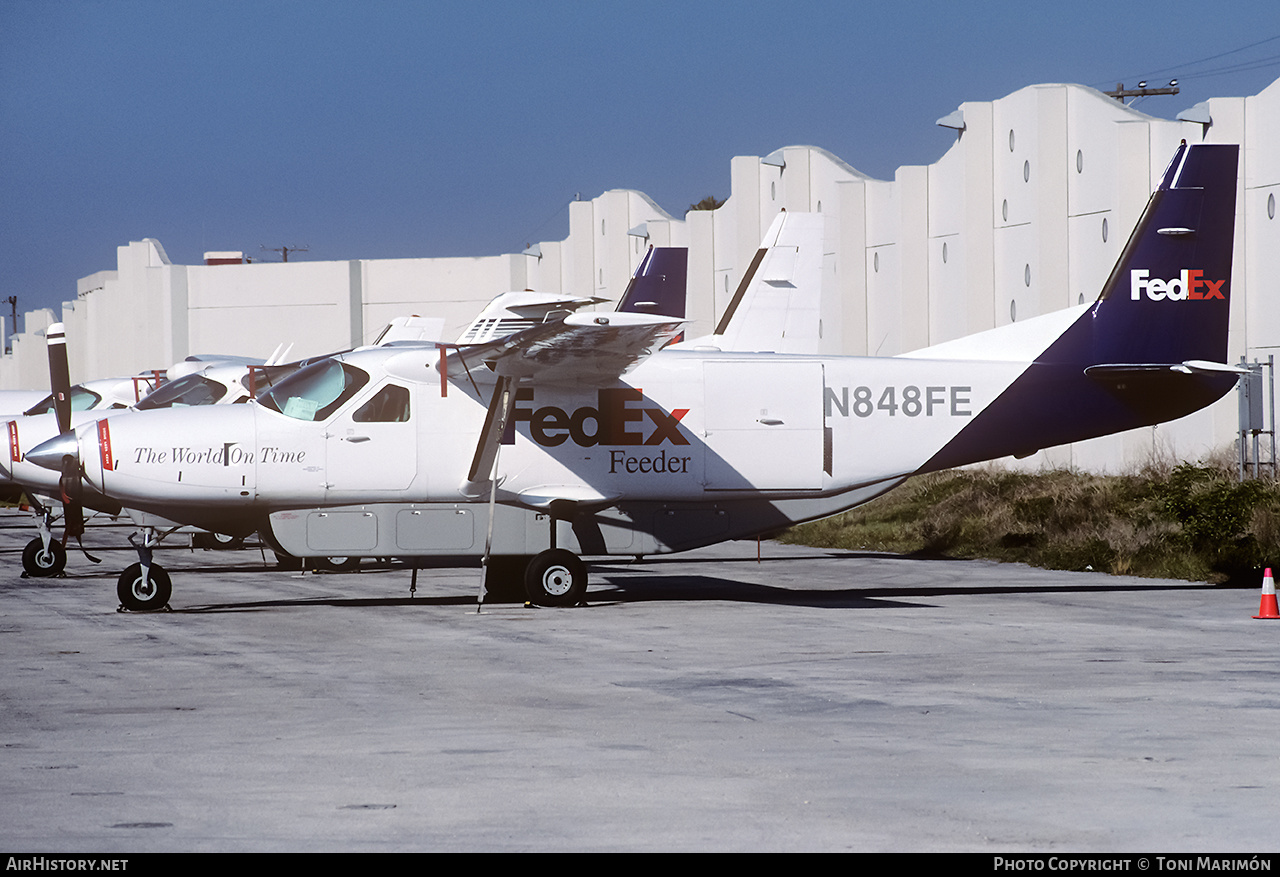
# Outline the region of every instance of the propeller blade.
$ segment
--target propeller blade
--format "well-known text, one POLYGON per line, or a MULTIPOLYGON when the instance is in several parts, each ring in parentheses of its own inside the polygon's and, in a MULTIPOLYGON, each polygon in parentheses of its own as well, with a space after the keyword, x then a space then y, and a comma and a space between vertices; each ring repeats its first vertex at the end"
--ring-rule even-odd
MULTIPOLYGON (((54 399, 54 409, 60 435, 70 434, 71 426, 71 388, 64 325, 59 322, 49 326, 46 332, 51 389, 54 399)), ((73 538, 78 541, 84 533, 85 521, 81 500, 83 491, 78 455, 65 454, 61 459, 59 487, 64 507, 64 546, 73 538)))
POLYGON ((54 408, 60 433, 65 433, 71 428, 71 390, 68 360, 65 339, 64 325, 60 322, 49 326, 46 332, 51 389, 54 399, 54 408))

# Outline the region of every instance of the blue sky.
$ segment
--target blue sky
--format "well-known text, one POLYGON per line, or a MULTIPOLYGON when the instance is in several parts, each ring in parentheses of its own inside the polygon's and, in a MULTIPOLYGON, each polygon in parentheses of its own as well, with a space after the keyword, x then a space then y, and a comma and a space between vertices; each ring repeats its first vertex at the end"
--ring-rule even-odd
POLYGON ((870 175, 890 179, 896 166, 936 162, 954 138, 933 123, 966 100, 993 100, 1035 82, 1073 82, 1104 88, 1179 78, 1181 95, 1146 98, 1137 108, 1165 118, 1211 96, 1255 94, 1280 76, 1280 4, 1276 0, 1127 2, 804 2, 426 2, 58 0, 0 0, 0 299, 17 294, 21 311, 74 298, 76 278, 115 266, 116 246, 145 237, 158 238, 176 263, 199 263, 204 250, 234 250, 277 260, 265 247, 308 246, 305 260, 493 255, 567 234, 567 202, 612 188, 639 188, 675 216, 704 196, 729 194, 729 159, 793 144, 820 145, 870 175))

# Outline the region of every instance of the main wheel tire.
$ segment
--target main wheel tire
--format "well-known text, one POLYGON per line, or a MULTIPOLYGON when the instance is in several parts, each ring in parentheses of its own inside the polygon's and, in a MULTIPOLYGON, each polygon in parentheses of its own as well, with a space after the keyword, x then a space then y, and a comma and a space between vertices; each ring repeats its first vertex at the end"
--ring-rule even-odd
POLYGON ((317 565, 322 569, 335 572, 348 572, 356 570, 361 566, 361 558, 357 556, 329 556, 327 557, 317 558, 317 565))
POLYGON ((167 605, 171 594, 171 579, 163 568, 155 564, 151 564, 147 581, 143 581, 141 563, 134 563, 125 569, 118 579, 117 592, 121 604, 130 611, 154 611, 162 609, 167 605))
POLYGON ((59 542, 51 541, 46 552, 42 538, 34 538, 23 550, 22 559, 23 567, 29 577, 49 577, 57 575, 62 572, 65 567, 67 556, 65 548, 59 542))
POLYGON ((535 604, 545 606, 575 606, 583 600, 587 586, 587 572, 585 564, 573 553, 563 549, 550 549, 535 556, 525 570, 525 586, 528 597, 535 604))

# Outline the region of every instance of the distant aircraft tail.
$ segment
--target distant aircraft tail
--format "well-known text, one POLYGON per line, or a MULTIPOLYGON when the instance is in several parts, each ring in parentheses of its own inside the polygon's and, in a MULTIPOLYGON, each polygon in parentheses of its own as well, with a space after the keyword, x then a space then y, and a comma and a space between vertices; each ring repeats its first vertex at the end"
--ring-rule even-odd
MULTIPOLYGON (((1027 370, 919 471, 934 471, 1009 454, 1024 456, 1040 449, 1176 419, 1211 404, 1233 388, 1239 370, 1226 364, 1238 157, 1236 145, 1182 144, 1163 176, 1096 302, 1031 355, 1027 370)), ((961 358, 997 358, 1004 330, 1013 338, 1024 326, 1017 324, 909 355, 922 358, 947 358, 954 348, 961 358)))
POLYGON ((686 312, 688 249, 681 247, 650 247, 619 302, 616 311, 685 318, 686 312))
POLYGON ((821 309, 824 217, 816 213, 790 213, 783 211, 776 216, 716 326, 713 334, 687 343, 713 346, 726 351, 769 351, 779 353, 817 353, 821 343, 821 309))

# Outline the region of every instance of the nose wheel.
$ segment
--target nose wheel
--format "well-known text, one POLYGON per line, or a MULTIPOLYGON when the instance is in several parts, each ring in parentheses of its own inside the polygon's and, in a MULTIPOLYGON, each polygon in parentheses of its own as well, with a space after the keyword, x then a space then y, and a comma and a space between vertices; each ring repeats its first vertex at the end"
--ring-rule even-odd
POLYGON ((170 577, 163 568, 155 564, 150 564, 145 577, 142 564, 134 563, 125 569, 118 579, 117 594, 123 608, 130 611, 154 611, 162 609, 167 606, 172 590, 170 577))
POLYGON ((23 551, 22 558, 23 567, 26 575, 33 578, 57 576, 65 567, 67 556, 65 548, 58 541, 52 541, 46 546, 43 538, 37 537, 29 542, 23 551))

